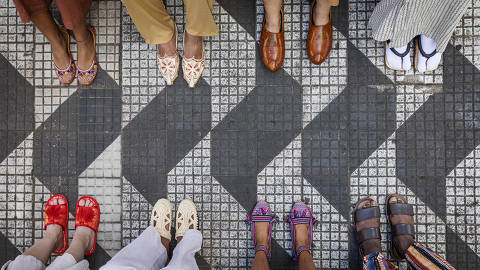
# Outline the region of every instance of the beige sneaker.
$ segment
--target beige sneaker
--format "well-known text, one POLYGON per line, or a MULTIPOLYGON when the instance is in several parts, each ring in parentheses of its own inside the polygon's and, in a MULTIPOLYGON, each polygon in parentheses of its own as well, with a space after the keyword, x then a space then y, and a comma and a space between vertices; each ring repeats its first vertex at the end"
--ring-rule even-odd
POLYGON ((171 234, 172 214, 172 210, 171 203, 167 199, 163 199, 158 200, 155 205, 152 211, 150 223, 151 227, 152 226, 159 232, 160 236, 165 238, 171 241, 171 234))
POLYGON ((185 199, 181 201, 176 214, 176 223, 175 227, 176 229, 175 238, 182 237, 190 228, 197 229, 198 225, 198 219, 196 206, 192 200, 188 199, 185 199))

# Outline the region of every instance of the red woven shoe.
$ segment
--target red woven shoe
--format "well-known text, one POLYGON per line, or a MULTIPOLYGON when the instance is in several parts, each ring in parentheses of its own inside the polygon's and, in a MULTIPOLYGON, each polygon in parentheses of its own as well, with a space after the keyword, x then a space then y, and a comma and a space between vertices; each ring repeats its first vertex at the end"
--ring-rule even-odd
POLYGON ((62 227, 63 231, 63 245, 61 249, 53 252, 56 254, 62 254, 66 251, 67 247, 67 237, 68 211, 68 203, 66 198, 62 195, 54 195, 49 198, 45 206, 44 229, 46 230, 48 225, 56 224, 62 227), (65 203, 64 204, 50 205, 50 201, 54 199, 63 199, 65 203))
POLYGON ((84 254, 86 256, 90 255, 94 253, 96 247, 97 235, 98 228, 100 220, 100 209, 98 204, 96 200, 89 196, 83 196, 78 199, 76 207, 75 228, 79 226, 84 226, 89 228, 94 231, 95 235, 94 243, 92 249, 84 254), (83 199, 88 200, 94 204, 93 206, 87 207, 79 205, 79 201, 83 199))

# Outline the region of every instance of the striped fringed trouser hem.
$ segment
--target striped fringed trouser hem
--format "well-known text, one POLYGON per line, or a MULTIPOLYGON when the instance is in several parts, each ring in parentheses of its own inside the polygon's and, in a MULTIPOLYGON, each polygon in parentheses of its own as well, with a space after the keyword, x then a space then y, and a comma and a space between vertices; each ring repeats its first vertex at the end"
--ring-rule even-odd
MULTIPOLYGON (((409 266, 409 269, 416 270, 455 270, 455 268, 451 265, 443 258, 426 247, 419 243, 415 243, 409 247, 405 253, 405 257, 409 266)), ((385 257, 381 253, 377 252, 368 255, 363 257, 363 270, 394 270, 398 268, 397 266, 393 264, 385 257)))
POLYGON ((398 267, 389 261, 387 257, 384 257, 381 252, 377 252, 369 254, 363 257, 363 270, 394 270, 398 268, 398 267))
POLYGON ((427 269, 452 270, 456 269, 446 261, 446 260, 423 245, 419 243, 415 243, 407 249, 405 256, 408 263, 410 269, 426 270, 427 269))

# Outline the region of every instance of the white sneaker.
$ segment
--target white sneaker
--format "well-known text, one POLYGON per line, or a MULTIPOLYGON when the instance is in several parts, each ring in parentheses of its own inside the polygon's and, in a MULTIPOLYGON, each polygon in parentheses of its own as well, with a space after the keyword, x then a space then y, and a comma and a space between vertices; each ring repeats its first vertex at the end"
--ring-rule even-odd
POLYGON ((410 70, 411 68, 410 51, 410 42, 408 45, 396 48, 391 48, 389 45, 389 41, 385 41, 385 63, 387 67, 393 70, 406 71, 410 70))
POLYGON ((417 39, 416 43, 415 58, 415 67, 418 72, 429 72, 437 69, 440 63, 441 59, 441 53, 438 53, 436 49, 437 48, 437 44, 435 40, 431 39, 424 35, 420 35, 417 39))

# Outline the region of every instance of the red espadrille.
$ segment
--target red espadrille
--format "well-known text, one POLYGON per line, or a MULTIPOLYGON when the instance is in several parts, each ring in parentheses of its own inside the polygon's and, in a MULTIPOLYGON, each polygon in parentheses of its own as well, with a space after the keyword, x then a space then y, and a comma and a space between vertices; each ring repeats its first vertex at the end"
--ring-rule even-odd
POLYGON ((62 195, 55 195, 50 197, 47 201, 45 206, 44 229, 46 230, 48 225, 56 224, 62 227, 63 231, 63 245, 61 249, 54 251, 55 254, 62 254, 66 251, 67 247, 67 235, 68 213, 69 215, 68 208, 68 203, 66 198, 62 195), (54 199, 64 199, 64 204, 50 205, 50 201, 54 199))
POLYGON ((94 231, 95 235, 94 243, 92 249, 85 253, 85 257, 94 253, 96 247, 97 235, 98 228, 100 220, 100 209, 98 204, 96 200, 89 196, 83 196, 78 199, 76 207, 75 228, 79 226, 84 226, 89 228, 94 231), (83 199, 91 202, 95 205, 87 207, 85 206, 80 206, 79 203, 83 199))

